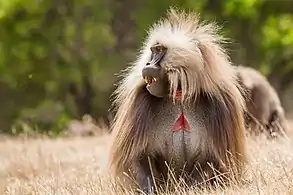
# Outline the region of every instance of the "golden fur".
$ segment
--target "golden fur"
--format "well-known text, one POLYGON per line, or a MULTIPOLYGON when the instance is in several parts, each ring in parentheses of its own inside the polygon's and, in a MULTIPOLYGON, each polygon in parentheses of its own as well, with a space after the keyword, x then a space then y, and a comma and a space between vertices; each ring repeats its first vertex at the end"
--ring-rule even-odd
POLYGON ((234 68, 231 63, 227 54, 221 45, 225 40, 217 34, 217 26, 214 24, 208 24, 200 23, 198 14, 193 13, 189 13, 171 8, 167 13, 167 17, 162 19, 153 25, 148 32, 148 36, 136 61, 122 73, 123 78, 118 87, 114 93, 115 97, 113 104, 117 111, 112 126, 113 139, 110 157, 110 168, 116 174, 120 174, 126 172, 132 161, 140 154, 144 152, 151 140, 148 139, 148 129, 152 119, 152 101, 149 96, 140 91, 146 86, 141 74, 143 68, 150 58, 151 52, 149 48, 158 42, 166 46, 169 49, 160 65, 166 70, 170 84, 170 96, 175 102, 175 93, 180 80, 183 93, 182 103, 188 103, 192 100, 199 101, 200 94, 205 93, 207 102, 211 102, 211 110, 214 110, 215 123, 211 117, 210 129, 208 129, 210 138, 214 141, 214 146, 206 146, 221 159, 226 167, 231 169, 236 168, 235 173, 241 173, 245 159, 244 148, 244 121, 243 116, 244 104, 243 99, 238 89, 238 85, 234 68), (232 157, 227 157, 227 150, 234 156, 232 157))

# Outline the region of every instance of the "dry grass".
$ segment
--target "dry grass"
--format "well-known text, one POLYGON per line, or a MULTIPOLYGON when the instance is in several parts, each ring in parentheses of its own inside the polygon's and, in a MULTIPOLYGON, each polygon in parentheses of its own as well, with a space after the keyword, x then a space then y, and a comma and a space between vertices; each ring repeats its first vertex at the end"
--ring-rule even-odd
MULTIPOLYGON (((7 194, 24 195, 27 194, 113 194, 123 194, 114 183, 112 183, 104 177, 99 175, 102 166, 106 164, 107 154, 107 146, 108 134, 100 137, 84 138, 61 138, 56 140, 44 139, 35 139, 31 140, 19 139, 3 139, 0 144, 0 194, 7 194)), ((204 191, 200 191, 201 194, 279 194, 293 194, 293 136, 288 140, 269 141, 262 136, 254 140, 249 138, 247 148, 249 155, 249 163, 245 177, 245 182, 226 189, 218 189, 212 192, 204 191)), ((196 189, 178 188, 176 194, 195 194, 200 192, 196 189)))

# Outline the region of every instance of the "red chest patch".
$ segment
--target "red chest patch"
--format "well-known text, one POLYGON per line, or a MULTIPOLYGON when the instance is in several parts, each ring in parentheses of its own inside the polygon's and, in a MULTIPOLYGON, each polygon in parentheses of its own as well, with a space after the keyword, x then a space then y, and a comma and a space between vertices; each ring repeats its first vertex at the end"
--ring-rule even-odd
POLYGON ((186 118, 184 113, 182 112, 178 119, 176 121, 172 128, 173 132, 177 132, 181 130, 188 132, 189 132, 190 127, 189 123, 186 118))
MULTIPOLYGON (((182 111, 181 115, 179 117, 176 121, 172 128, 173 132, 177 132, 181 130, 188 132, 189 132, 190 127, 189 123, 186 118, 184 112, 182 111)), ((176 99, 179 101, 181 101, 182 96, 182 92, 181 90, 177 90, 176 93, 176 99)))

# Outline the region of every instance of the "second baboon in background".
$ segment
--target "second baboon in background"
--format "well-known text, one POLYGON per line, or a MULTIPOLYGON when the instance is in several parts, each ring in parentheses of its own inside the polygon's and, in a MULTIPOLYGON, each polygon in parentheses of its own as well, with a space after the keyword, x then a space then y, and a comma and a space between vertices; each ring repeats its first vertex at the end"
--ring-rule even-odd
POLYGON ((285 135, 286 131, 286 124, 285 113, 278 95, 274 88, 269 82, 265 76, 255 69, 251 67, 246 67, 241 65, 237 67, 238 79, 245 91, 245 98, 247 109, 249 116, 247 119, 247 123, 250 128, 255 135, 263 131, 264 131, 272 136, 276 136, 278 134, 285 135))

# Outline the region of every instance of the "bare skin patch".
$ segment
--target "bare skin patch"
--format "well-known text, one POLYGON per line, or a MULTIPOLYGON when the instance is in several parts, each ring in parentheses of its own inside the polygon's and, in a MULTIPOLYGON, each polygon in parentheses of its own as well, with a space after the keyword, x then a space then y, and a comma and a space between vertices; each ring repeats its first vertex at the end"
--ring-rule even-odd
MULTIPOLYGON (((188 121, 184 112, 183 113, 182 105, 181 108, 181 113, 179 117, 177 119, 175 123, 172 128, 173 132, 177 132, 181 130, 184 131, 189 132, 190 128, 190 125, 188 121)), ((177 100, 180 101, 181 101, 182 96, 182 92, 179 90, 177 90, 176 97, 177 100)))

